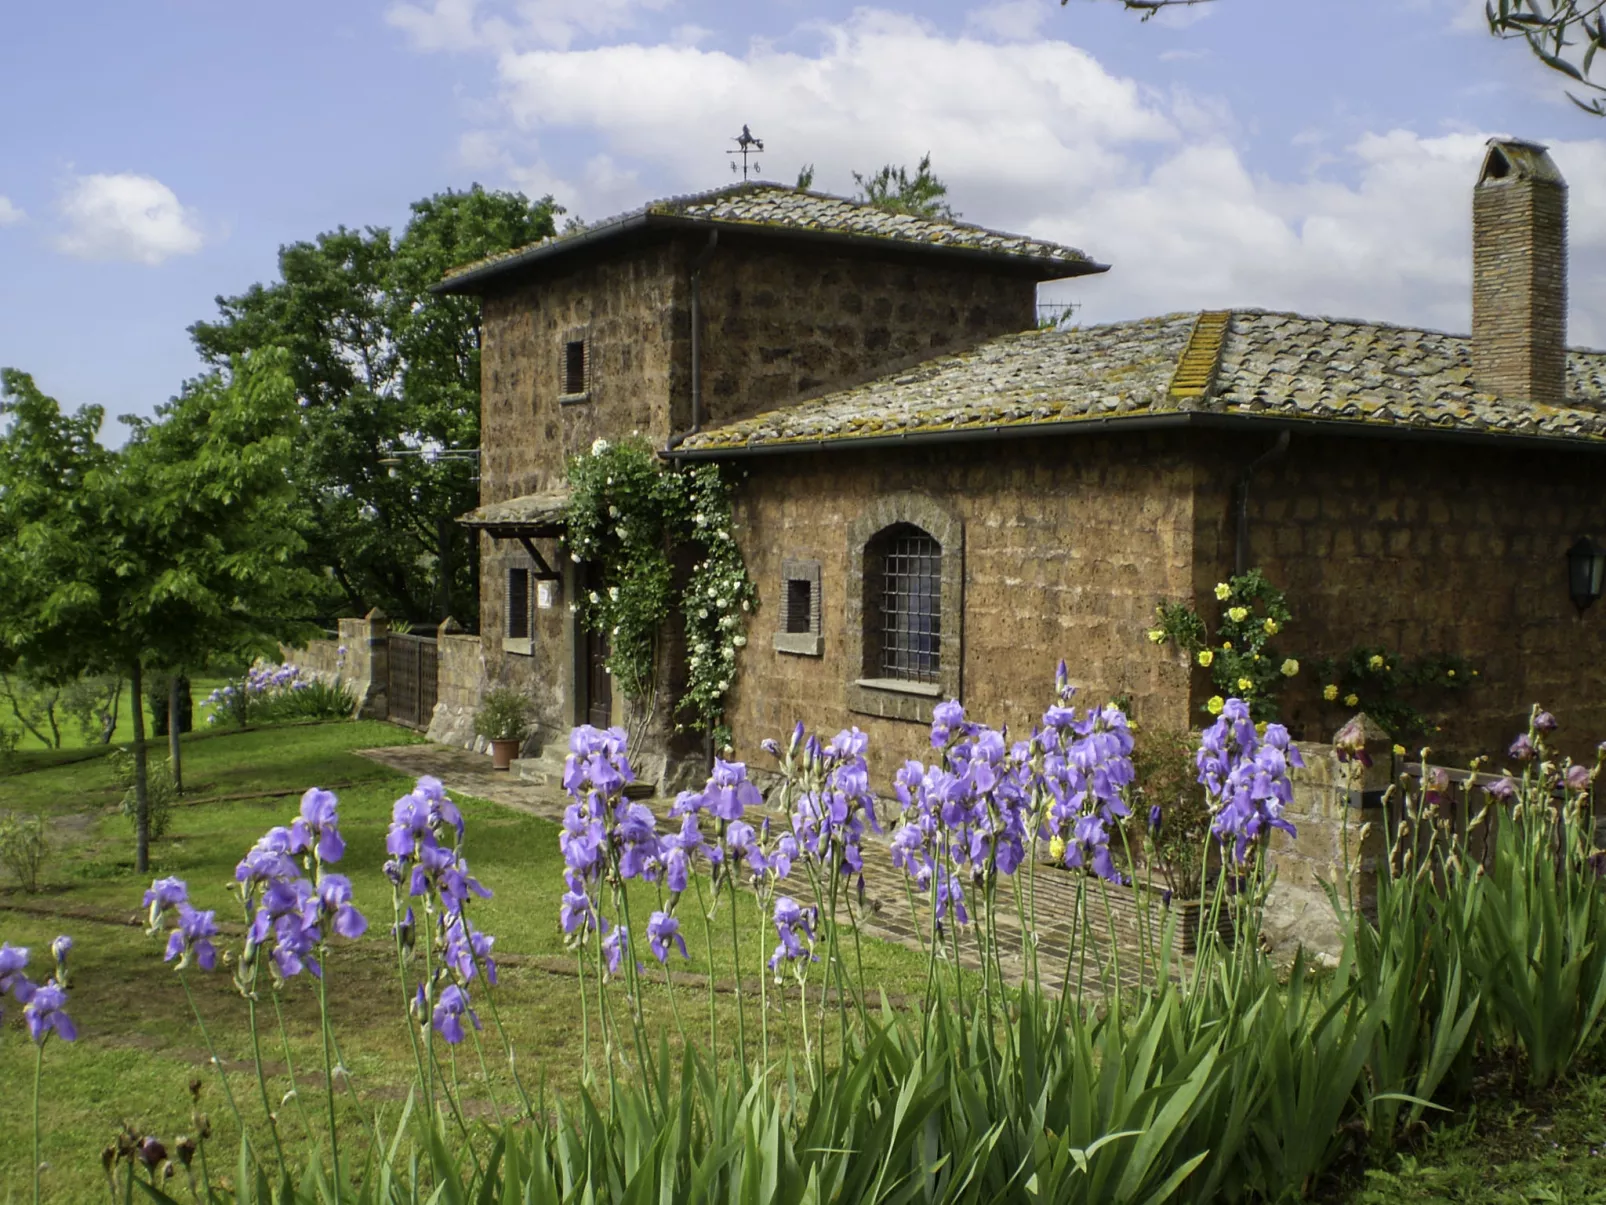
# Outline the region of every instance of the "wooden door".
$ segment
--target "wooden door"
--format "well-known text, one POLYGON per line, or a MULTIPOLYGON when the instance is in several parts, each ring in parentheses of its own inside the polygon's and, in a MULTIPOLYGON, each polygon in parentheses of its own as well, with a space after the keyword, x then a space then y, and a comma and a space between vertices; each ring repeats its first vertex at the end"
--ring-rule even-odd
POLYGON ((608 728, 612 722, 612 702, 611 679, 606 666, 609 651, 607 637, 602 633, 587 631, 585 635, 584 677, 586 694, 586 722, 598 728, 608 728))

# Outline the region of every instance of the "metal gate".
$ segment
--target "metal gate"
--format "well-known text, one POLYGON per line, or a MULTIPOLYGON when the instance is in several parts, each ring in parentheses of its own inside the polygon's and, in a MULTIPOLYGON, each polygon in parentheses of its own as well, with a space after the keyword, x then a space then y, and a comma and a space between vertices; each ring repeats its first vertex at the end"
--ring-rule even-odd
POLYGON ((388 667, 387 701, 388 719, 417 729, 428 728, 437 699, 437 644, 434 639, 407 634, 390 633, 388 637, 387 659, 388 667))

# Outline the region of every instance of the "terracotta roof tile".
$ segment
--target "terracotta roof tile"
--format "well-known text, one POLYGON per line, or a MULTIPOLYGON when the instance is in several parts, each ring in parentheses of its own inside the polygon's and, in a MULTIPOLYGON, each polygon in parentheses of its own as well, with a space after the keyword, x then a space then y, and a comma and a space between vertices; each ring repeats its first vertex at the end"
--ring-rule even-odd
POLYGON ((1104 270, 1076 248, 952 220, 891 213, 860 201, 763 182, 750 182, 702 193, 660 200, 575 230, 454 268, 443 277, 442 288, 466 276, 482 277, 489 271, 559 251, 654 218, 727 226, 744 225, 774 233, 796 232, 881 240, 914 248, 967 251, 1006 256, 1049 268, 1063 268, 1065 276, 1104 270))
POLYGON ((685 451, 731 450, 751 446, 847 441, 861 438, 1065 423, 1102 418, 1194 411, 1443 430, 1508 433, 1606 444, 1606 352, 1574 349, 1568 353, 1568 406, 1556 407, 1506 401, 1473 387, 1468 337, 1382 324, 1240 309, 1227 315, 1189 313, 1068 330, 1032 331, 1009 335, 862 385, 704 431, 683 441, 685 451), (1209 389, 1198 388, 1211 356, 1217 357, 1209 389))

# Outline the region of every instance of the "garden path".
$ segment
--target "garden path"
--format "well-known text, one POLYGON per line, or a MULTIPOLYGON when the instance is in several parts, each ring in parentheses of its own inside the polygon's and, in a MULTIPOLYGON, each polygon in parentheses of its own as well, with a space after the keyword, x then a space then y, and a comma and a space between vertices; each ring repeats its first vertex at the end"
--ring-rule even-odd
MULTIPOLYGON (((1085 974, 1090 990, 1107 958, 1112 964, 1105 970, 1131 985, 1138 981, 1144 945, 1158 945, 1161 912, 1141 907, 1134 892, 1114 889, 1107 893, 1090 886, 1082 897, 1092 935, 1084 967, 1070 959, 1078 886, 1076 875, 1045 861, 1038 864, 1035 875, 1022 875, 1000 887, 997 927, 1002 973, 1017 984, 1027 978, 1029 950, 1023 947, 1015 889, 1017 885, 1035 896, 1035 909, 1022 900, 1028 915, 1035 912, 1038 937, 1036 955, 1045 988, 1056 991, 1069 966, 1068 981, 1085 974), (1115 958, 1109 959, 1113 931, 1115 958)), ((439 778, 448 789, 560 824, 569 799, 559 787, 490 769, 489 756, 431 743, 352 751, 358 755, 414 778, 427 774, 439 778)), ((865 933, 915 949, 923 949, 930 935, 930 912, 923 900, 910 898, 904 875, 891 864, 890 856, 866 852, 860 926, 865 933)), ((969 927, 959 951, 959 964, 975 971, 981 968, 975 925, 969 927)), ((1173 962, 1173 974, 1191 971, 1191 948, 1185 948, 1173 962)), ((646 801, 663 819, 671 801, 655 796, 646 801)), ((887 837, 866 833, 866 842, 888 849, 887 837)))

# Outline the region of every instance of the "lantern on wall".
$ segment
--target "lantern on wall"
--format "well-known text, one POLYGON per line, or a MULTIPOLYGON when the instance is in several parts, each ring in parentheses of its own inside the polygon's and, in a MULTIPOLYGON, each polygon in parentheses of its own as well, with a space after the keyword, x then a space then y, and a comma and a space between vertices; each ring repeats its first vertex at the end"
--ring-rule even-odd
POLYGON ((1606 579, 1606 550, 1588 536, 1582 536, 1567 551, 1569 589, 1574 604, 1581 612, 1601 596, 1606 579))

